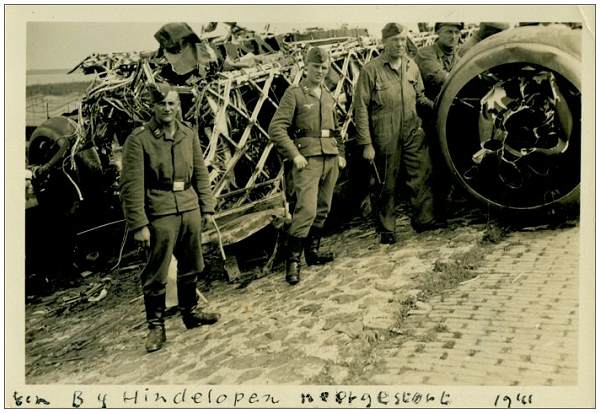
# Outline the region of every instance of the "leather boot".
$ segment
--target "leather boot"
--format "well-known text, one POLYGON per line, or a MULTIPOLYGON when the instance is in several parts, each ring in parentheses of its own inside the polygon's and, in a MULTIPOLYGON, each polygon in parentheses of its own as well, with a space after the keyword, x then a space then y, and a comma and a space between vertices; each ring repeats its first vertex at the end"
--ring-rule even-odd
POLYGON ((146 337, 145 345, 147 352, 153 352, 161 349, 166 339, 166 334, 164 324, 165 298, 165 294, 155 295, 157 296, 144 294, 144 301, 149 332, 146 337))
POLYGON ((310 233, 305 242, 304 249, 305 254, 305 258, 307 265, 322 265, 326 263, 330 262, 334 260, 334 254, 330 252, 319 252, 321 237, 321 229, 317 228, 312 228, 310 233))
POLYGON ((196 283, 194 278, 193 283, 189 282, 183 283, 178 283, 178 289, 177 293, 178 297, 179 308, 182 318, 183 323, 188 330, 202 325, 214 324, 219 320, 220 315, 216 313, 205 312, 198 308, 197 303, 198 298, 196 292, 196 283))
POLYGON ((288 246, 287 244, 288 253, 286 261, 286 281, 291 285, 297 284, 300 280, 300 261, 302 253, 303 245, 305 241, 303 238, 298 238, 290 235, 288 239, 288 246))

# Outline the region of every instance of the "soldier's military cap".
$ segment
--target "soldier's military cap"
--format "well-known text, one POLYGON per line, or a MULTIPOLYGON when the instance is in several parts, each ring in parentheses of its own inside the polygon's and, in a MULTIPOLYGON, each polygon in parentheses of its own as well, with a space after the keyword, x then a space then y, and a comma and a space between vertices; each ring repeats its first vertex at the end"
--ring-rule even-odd
POLYGON ((394 36, 401 33, 406 29, 403 25, 396 23, 388 23, 383 27, 382 32, 382 40, 385 40, 386 38, 394 36))
POLYGON ((179 53, 182 47, 183 43, 187 42, 192 43, 199 43, 200 41, 199 37, 198 37, 187 23, 168 23, 161 27, 154 35, 155 39, 159 42, 161 47, 171 53, 179 53))
POLYGON ((158 83, 149 86, 149 90, 150 96, 152 103, 158 103, 164 101, 169 93, 169 92, 173 91, 177 92, 169 84, 163 83, 158 83))
POLYGON ((319 47, 312 47, 308 52, 306 58, 306 63, 315 63, 320 64, 327 63, 329 59, 329 53, 325 50, 319 47))
POLYGON ((444 26, 449 26, 456 27, 460 30, 462 30, 464 27, 464 23, 460 22, 437 22, 439 23, 435 23, 434 29, 436 33, 437 32, 444 26))

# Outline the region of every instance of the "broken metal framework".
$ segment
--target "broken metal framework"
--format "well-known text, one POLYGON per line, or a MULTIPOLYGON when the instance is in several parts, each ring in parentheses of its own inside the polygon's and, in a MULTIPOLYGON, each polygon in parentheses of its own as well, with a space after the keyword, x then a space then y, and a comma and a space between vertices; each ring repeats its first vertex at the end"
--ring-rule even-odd
MULTIPOLYGON (((269 139, 267 131, 269 123, 287 86, 300 82, 303 71, 303 56, 310 44, 314 42, 329 50, 332 58, 332 66, 326 82, 336 102, 343 139, 347 139, 352 128, 352 94, 362 66, 379 53, 381 47, 375 39, 363 37, 334 39, 314 40, 285 43, 274 42, 268 53, 253 61, 248 67, 230 71, 209 69, 208 75, 193 74, 183 81, 175 76, 175 81, 166 59, 153 53, 122 53, 106 55, 92 55, 77 66, 86 72, 101 72, 83 97, 75 118, 75 138, 63 170, 67 176, 76 176, 71 181, 81 201, 87 192, 78 188, 87 184, 78 178, 78 170, 89 168, 101 173, 110 165, 120 171, 120 147, 131 131, 152 117, 147 92, 148 86, 156 82, 168 82, 174 84, 180 94, 182 105, 181 118, 197 129, 209 173, 211 186, 217 201, 217 220, 219 228, 208 229, 203 241, 208 242, 219 240, 222 244, 230 244, 245 238, 273 221, 279 223, 287 217, 283 163, 269 139), (94 156, 87 156, 83 162, 77 163, 78 154, 84 150, 92 151, 94 156)), ((239 62, 242 49, 226 43, 220 47, 226 54, 226 62, 239 62), (236 55, 234 61, 227 53, 236 55)), ((265 52, 266 43, 261 42, 255 48, 258 53, 265 52)), ((430 36, 419 36, 418 44, 423 44, 430 36)))
MULTIPOLYGON (((95 54, 83 60, 75 69, 98 74, 74 112, 50 119, 35 130, 30 140, 28 158, 34 194, 44 209, 73 232, 83 256, 98 256, 97 243, 88 235, 123 222, 118 189, 122 145, 132 131, 152 117, 147 87, 156 82, 169 82, 181 93, 181 119, 197 130, 217 204, 217 227, 204 229, 203 242, 217 242, 222 246, 239 242, 270 224, 279 226, 289 218, 283 164, 266 131, 286 89, 302 80, 303 55, 312 44, 329 49, 333 64, 324 82, 335 98, 342 139, 353 140, 352 96, 362 66, 382 51, 378 40, 361 36, 362 31, 345 31, 337 38, 334 32, 312 33, 307 38, 294 34, 260 36, 246 32, 222 41, 205 40, 174 55, 162 52, 95 54), (180 67, 190 67, 183 54, 197 58, 196 68, 182 77, 180 67)), ((499 208, 534 211, 578 200, 581 132, 580 39, 576 30, 532 27, 510 30, 480 42, 456 64, 436 103, 437 131, 447 165, 459 184, 478 200, 499 208)), ((434 41, 433 33, 413 33, 409 38, 409 54, 434 41)), ((475 28, 464 31, 464 38, 475 28)), ((100 255, 115 254, 113 249, 100 255)), ((119 255, 123 252, 124 237, 119 255)))
MULTIPOLYGON (((353 140, 352 96, 361 68, 381 51, 381 45, 376 39, 360 36, 361 32, 345 30, 342 37, 321 36, 314 33, 306 39, 290 34, 261 36, 245 32, 221 42, 204 40, 175 54, 163 52, 121 53, 89 56, 76 67, 87 73, 98 73, 75 112, 53 138, 44 133, 58 124, 53 118, 33 133, 29 155, 30 167, 46 163, 34 173, 33 185, 36 195, 45 194, 46 199, 65 197, 64 193, 53 193, 52 181, 62 177, 65 184, 57 188, 70 188, 73 204, 64 206, 73 210, 87 203, 93 205, 96 211, 121 211, 118 196, 118 177, 120 169, 120 147, 132 130, 151 118, 148 87, 156 82, 168 82, 178 89, 182 105, 181 118, 197 130, 217 204, 217 227, 206 229, 204 241, 232 244, 245 238, 271 223, 281 225, 289 216, 285 190, 284 165, 268 136, 268 125, 287 87, 301 81, 303 70, 303 55, 313 43, 328 49, 332 58, 331 68, 324 82, 335 98, 342 139, 353 140), (196 68, 182 77, 180 68, 186 65, 185 56, 192 56, 196 68)), ((481 201, 501 207, 521 209, 536 209, 558 201, 576 199, 578 190, 579 113, 577 37, 573 29, 533 28, 513 29, 483 41, 461 60, 452 73, 437 102, 437 129, 448 166, 461 185, 481 201), (534 45, 543 44, 563 64, 554 66, 534 45), (562 79, 565 68, 569 68, 570 85, 562 79), (473 139, 462 139, 466 129, 473 139), (534 46, 519 43, 523 38, 534 46), (506 70, 505 61, 515 65, 506 70), (537 118, 536 125, 526 123, 537 118)), ((80 221, 79 234, 118 218, 87 211, 83 214, 96 219, 80 221)), ((431 33, 413 33, 409 38, 409 52, 433 42, 436 36, 431 33)), ((462 33, 466 37, 473 28, 462 33)))

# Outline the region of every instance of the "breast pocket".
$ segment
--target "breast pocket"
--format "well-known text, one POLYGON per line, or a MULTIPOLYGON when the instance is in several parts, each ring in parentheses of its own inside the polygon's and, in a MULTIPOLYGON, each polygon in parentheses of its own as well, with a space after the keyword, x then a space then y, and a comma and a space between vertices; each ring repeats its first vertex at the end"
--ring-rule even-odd
POLYGON ((196 137, 192 137, 191 139, 186 139, 175 146, 176 150, 175 151, 175 176, 176 180, 182 180, 186 182, 190 181, 192 176, 194 167, 193 162, 193 146, 192 139, 196 139, 196 137))
POLYGON ((170 145, 158 140, 155 140, 150 143, 145 155, 146 159, 146 164, 150 166, 145 173, 150 180, 150 185, 167 185, 171 183, 173 171, 171 158, 170 145))
POLYGON ((374 100, 376 105, 376 109, 386 108, 390 108, 394 106, 400 99, 400 89, 399 85, 395 82, 391 81, 385 81, 377 80, 375 86, 374 96, 374 100))

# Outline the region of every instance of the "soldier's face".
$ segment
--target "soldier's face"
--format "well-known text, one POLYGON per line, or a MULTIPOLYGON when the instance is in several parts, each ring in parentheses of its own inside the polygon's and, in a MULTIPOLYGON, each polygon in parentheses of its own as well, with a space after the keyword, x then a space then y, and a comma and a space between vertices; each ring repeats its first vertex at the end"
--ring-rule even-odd
POLYGON ((154 103, 154 114, 156 119, 159 123, 166 124, 170 124, 174 122, 179 109, 179 101, 177 93, 174 91, 169 91, 167 95, 163 101, 154 103))
POLYGON ((329 70, 329 62, 325 63, 319 63, 309 62, 306 66, 306 74, 308 82, 314 85, 320 84, 323 80, 327 74, 329 70))
POLYGON ((457 46, 459 41, 460 35, 460 31, 457 27, 453 26, 442 26, 438 31, 438 41, 441 45, 449 48, 453 48, 457 46))
POLYGON ((406 29, 404 31, 396 35, 388 37, 383 41, 385 52, 392 58, 400 58, 406 54, 407 34, 406 29))

